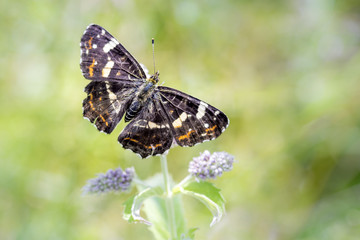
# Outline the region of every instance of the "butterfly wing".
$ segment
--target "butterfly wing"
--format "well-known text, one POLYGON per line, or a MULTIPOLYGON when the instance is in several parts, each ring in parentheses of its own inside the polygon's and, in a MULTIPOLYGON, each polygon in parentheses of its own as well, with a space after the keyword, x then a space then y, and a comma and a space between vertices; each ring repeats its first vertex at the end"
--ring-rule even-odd
POLYGON ((215 139, 221 135, 228 126, 229 120, 225 114, 216 108, 196 98, 177 90, 167 87, 159 86, 158 88, 161 102, 169 120, 169 122, 173 137, 177 144, 181 146, 193 146, 196 144, 215 139))
POLYGON ((87 85, 84 91, 89 95, 83 101, 83 116, 96 126, 98 130, 107 133, 111 133, 119 122, 124 114, 134 96, 135 91, 137 83, 128 81, 128 82, 123 81, 121 82, 97 81, 93 81, 87 85))
POLYGON ((169 150, 172 144, 173 139, 172 135, 166 114, 160 103, 157 99, 151 99, 148 104, 148 105, 143 108, 139 115, 126 126, 119 136, 118 139, 119 142, 124 148, 129 149, 138 154, 143 158, 156 155, 162 154, 169 150))
POLYGON ((216 108, 196 98, 171 88, 163 87, 158 87, 148 104, 142 110, 138 116, 126 126, 119 136, 118 140, 124 148, 129 149, 138 154, 143 158, 164 153, 172 147, 177 144, 181 146, 193 146, 199 143, 217 138, 227 128, 229 121, 225 114, 216 108))
POLYGON ((83 101, 83 116, 96 126, 98 130, 107 133, 111 133, 121 119, 132 99, 137 86, 145 81, 146 76, 140 65, 128 51, 108 32, 100 26, 93 24, 88 26, 83 35, 80 42, 81 54, 81 58, 80 67, 85 78, 92 80, 86 87, 84 91, 89 95, 83 101))
POLYGON ((146 75, 140 65, 130 53, 108 32, 100 26, 93 24, 88 26, 83 35, 80 42, 81 54, 81 59, 80 66, 84 77, 91 80, 105 80, 110 81, 133 80, 138 81, 142 79, 146 79, 146 75))

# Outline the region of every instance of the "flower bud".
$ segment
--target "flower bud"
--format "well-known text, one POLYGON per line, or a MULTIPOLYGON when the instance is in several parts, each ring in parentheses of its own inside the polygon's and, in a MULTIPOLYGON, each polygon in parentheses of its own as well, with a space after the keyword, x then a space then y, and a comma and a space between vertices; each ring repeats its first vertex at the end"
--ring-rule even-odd
POLYGON ((225 152, 215 152, 212 154, 206 150, 198 157, 194 157, 192 162, 190 162, 188 171, 191 175, 203 180, 210 179, 214 179, 217 177, 221 176, 224 171, 231 171, 234 160, 233 156, 225 152))
POLYGON ((110 169, 105 174, 101 173, 95 178, 88 180, 87 184, 83 188, 83 194, 94 193, 98 193, 115 192, 124 191, 128 190, 135 174, 134 168, 128 168, 123 171, 120 167, 114 170, 110 169))

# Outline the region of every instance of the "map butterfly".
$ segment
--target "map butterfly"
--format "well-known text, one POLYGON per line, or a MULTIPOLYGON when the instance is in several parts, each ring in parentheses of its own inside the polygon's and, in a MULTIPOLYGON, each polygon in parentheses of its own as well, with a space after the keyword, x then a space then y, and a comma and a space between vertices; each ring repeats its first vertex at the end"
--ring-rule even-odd
POLYGON ((129 123, 120 134, 118 138, 119 143, 126 149, 130 149, 144 158, 165 153, 173 146, 190 146, 217 138, 227 128, 229 121, 225 114, 216 108, 192 96, 171 88, 156 85, 159 80, 159 71, 150 77, 146 74, 144 69, 126 49, 108 32, 100 26, 92 24, 87 27, 80 41, 81 55, 80 66, 84 77, 92 81, 85 88, 88 97, 83 100, 83 116, 96 126, 99 131, 110 134, 125 114, 124 120, 129 123))

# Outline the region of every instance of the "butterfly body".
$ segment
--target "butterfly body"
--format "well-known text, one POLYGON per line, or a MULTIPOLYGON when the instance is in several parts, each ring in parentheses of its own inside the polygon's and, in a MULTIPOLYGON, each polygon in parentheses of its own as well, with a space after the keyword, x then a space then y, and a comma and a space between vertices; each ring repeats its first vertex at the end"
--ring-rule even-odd
POLYGON ((155 88, 156 88, 156 84, 158 81, 159 72, 157 72, 153 75, 142 84, 139 88, 136 95, 125 114, 125 122, 129 122, 130 121, 135 117, 136 117, 143 107, 146 106, 153 96, 155 88))
POLYGON ((100 26, 92 24, 85 31, 80 43, 81 53, 81 59, 80 66, 84 77, 92 81, 84 88, 87 95, 83 102, 83 115, 101 131, 110 134, 125 114, 124 120, 129 123, 119 135, 118 141, 124 148, 129 149, 138 154, 143 158, 166 153, 172 147, 177 145, 184 146, 192 146, 199 143, 217 138, 227 128, 229 121, 225 114, 216 108, 196 98, 172 88, 157 85, 159 78, 158 72, 148 78, 141 66, 135 59, 113 36, 100 26))

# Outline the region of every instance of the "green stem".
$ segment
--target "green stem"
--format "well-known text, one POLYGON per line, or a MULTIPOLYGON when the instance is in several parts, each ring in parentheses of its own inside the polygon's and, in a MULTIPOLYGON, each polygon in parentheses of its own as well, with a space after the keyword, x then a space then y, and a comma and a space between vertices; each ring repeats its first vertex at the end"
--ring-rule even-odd
POLYGON ((178 184, 173 188, 172 192, 175 194, 179 192, 181 192, 181 189, 182 191, 184 184, 185 186, 188 182, 192 181, 193 177, 190 175, 189 175, 185 178, 178 184))
POLYGON ((172 195, 173 195, 171 189, 167 164, 167 160, 166 155, 162 155, 161 158, 161 165, 164 182, 166 194, 165 203, 166 201, 166 208, 168 220, 168 226, 171 238, 172 239, 177 239, 176 223, 175 218, 173 202, 172 195))

